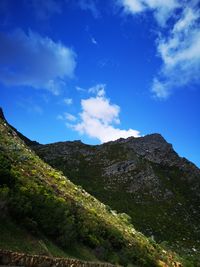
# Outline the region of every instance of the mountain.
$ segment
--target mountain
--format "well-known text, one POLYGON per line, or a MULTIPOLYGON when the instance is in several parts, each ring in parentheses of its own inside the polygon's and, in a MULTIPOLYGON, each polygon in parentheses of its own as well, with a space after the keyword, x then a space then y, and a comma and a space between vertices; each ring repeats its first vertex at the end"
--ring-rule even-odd
POLYGON ((80 141, 68 142, 61 142, 45 145, 40 145, 34 146, 35 152, 48 163, 55 168, 62 171, 67 176, 75 183, 82 186, 86 190, 98 199, 118 212, 122 213, 125 212, 131 217, 131 221, 137 230, 152 238, 168 247, 172 248, 185 255, 200 258, 199 248, 200 250, 200 170, 192 163, 186 159, 180 157, 174 150, 171 144, 167 143, 165 139, 159 134, 152 134, 143 137, 137 138, 132 137, 94 146, 84 144, 80 141))
POLYGON ((72 256, 76 253, 76 257, 83 258, 83 254, 89 258, 98 261, 105 261, 126 266, 159 266, 163 267, 172 266, 184 266, 177 262, 178 256, 174 253, 165 250, 154 241, 146 237, 141 233, 135 230, 128 215, 118 213, 102 203, 79 186, 75 185, 66 177, 61 172, 57 171, 41 160, 25 143, 14 129, 7 124, 5 119, 1 115, 0 122, 0 231, 0 248, 21 251, 35 252, 43 254, 48 253, 54 256, 59 254, 72 256), (39 250, 38 244, 43 249, 39 250))

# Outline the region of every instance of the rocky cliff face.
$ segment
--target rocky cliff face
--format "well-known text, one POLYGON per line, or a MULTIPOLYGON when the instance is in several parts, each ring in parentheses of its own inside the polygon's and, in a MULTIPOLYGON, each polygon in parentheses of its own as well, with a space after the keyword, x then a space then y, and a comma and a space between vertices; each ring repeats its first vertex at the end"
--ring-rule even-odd
POLYGON ((120 139, 116 141, 94 146, 85 145, 79 141, 69 142, 62 142, 46 145, 39 145, 34 147, 37 154, 53 166, 62 171, 74 182, 78 184, 105 203, 120 212, 125 212, 130 215, 133 223, 137 229, 154 238, 159 242, 166 241, 171 245, 178 247, 190 247, 191 253, 195 253, 200 244, 200 219, 199 215, 200 209, 200 171, 195 165, 184 158, 179 157, 170 144, 159 134, 153 134, 138 138, 131 137, 127 139, 120 139))

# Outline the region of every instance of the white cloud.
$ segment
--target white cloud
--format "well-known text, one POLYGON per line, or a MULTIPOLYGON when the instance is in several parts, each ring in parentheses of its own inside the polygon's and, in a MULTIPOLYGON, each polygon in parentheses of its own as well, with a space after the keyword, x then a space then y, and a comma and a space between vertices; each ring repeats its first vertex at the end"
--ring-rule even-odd
POLYGON ((70 98, 66 98, 65 97, 64 102, 66 105, 71 105, 73 102, 74 101, 70 98))
POLYGON ((167 69, 171 69, 180 62, 187 60, 196 59, 200 56, 199 50, 200 50, 199 42, 200 32, 198 25, 196 24, 198 17, 199 19, 200 14, 194 13, 192 9, 185 9, 181 17, 175 24, 168 38, 161 38, 158 43, 158 51, 160 55, 164 62, 167 69))
POLYGON ((179 1, 177 0, 164 0, 166 1, 160 0, 119 0, 118 3, 123 6, 125 12, 127 13, 134 14, 132 15, 137 14, 148 11, 152 11, 153 12, 156 19, 161 26, 165 26, 166 22, 174 10, 180 6, 179 1))
POLYGON ((71 79, 74 75, 74 71, 76 64, 76 56, 72 49, 65 46, 59 42, 55 42, 47 37, 43 37, 36 33, 29 31, 28 35, 20 29, 9 34, 5 33, 0 33, 0 82, 8 86, 28 86, 39 89, 40 88, 47 89, 56 95, 59 94, 60 90, 66 86, 66 79, 71 79))
POLYGON ((100 84, 96 84, 96 85, 91 87, 88 89, 83 88, 78 86, 75 87, 78 92, 87 93, 96 95, 101 96, 105 95, 105 91, 106 85, 104 84, 98 83, 100 84))
POLYGON ((152 93, 159 98, 166 98, 177 88, 184 87, 192 83, 200 83, 200 11, 198 5, 198 1, 194 0, 189 1, 171 0, 119 0, 120 5, 122 5, 125 12, 133 15, 148 11, 152 11, 159 27, 158 33, 159 37, 156 42, 158 55, 162 60, 162 63, 160 71, 157 76, 153 78, 152 93), (168 25, 166 23, 170 17, 172 19, 168 25), (163 27, 165 27, 165 32, 161 31, 163 27))
POLYGON ((199 23, 200 13, 195 10, 191 8, 186 7, 183 11, 178 21, 174 25, 167 38, 163 37, 159 39, 157 49, 158 49, 158 53, 161 58, 163 62, 162 68, 160 74, 155 78, 152 89, 156 96, 163 98, 168 97, 175 88, 185 86, 193 82, 200 82, 200 32, 199 23))
POLYGON ((152 89, 152 91, 156 97, 160 98, 164 98, 163 99, 168 97, 170 93, 170 87, 167 83, 161 82, 156 78, 154 78, 152 89))
POLYGON ((95 94, 100 97, 103 97, 105 95, 105 91, 106 85, 104 84, 98 84, 88 89, 88 92, 94 94, 95 94))
POLYGON ((114 122, 112 121, 116 122, 118 119, 118 115, 120 111, 120 110, 119 106, 112 104, 110 104, 109 100, 104 97, 100 96, 101 97, 97 96, 98 97, 92 97, 88 99, 84 100, 81 101, 82 109, 87 113, 82 114, 82 117, 89 115, 91 117, 100 121, 104 124, 108 124, 114 122))
MULTIPOLYGON (((101 142, 105 142, 118 139, 122 137, 125 138, 132 136, 139 137, 140 135, 139 131, 131 129, 125 130, 115 127, 115 125, 120 123, 119 117, 120 109, 119 105, 111 104, 109 99, 105 95, 105 90, 103 94, 101 89, 97 90, 97 88, 102 88, 99 85, 92 87, 94 90, 89 89, 94 93, 95 91, 97 96, 82 100, 81 103, 82 110, 80 114, 81 121, 75 125, 71 125, 72 128, 81 134, 85 134, 90 137, 99 139, 101 142)), ((105 84, 104 87, 105 88, 105 84)))
POLYGON ((192 8, 185 8, 182 15, 179 19, 174 26, 173 31, 175 33, 176 33, 183 31, 188 31, 188 28, 192 26, 193 26, 193 24, 199 16, 192 8))
POLYGON ((141 1, 137 0, 121 0, 121 4, 123 5, 126 12, 131 13, 135 13, 142 12, 145 8, 144 4, 141 1))

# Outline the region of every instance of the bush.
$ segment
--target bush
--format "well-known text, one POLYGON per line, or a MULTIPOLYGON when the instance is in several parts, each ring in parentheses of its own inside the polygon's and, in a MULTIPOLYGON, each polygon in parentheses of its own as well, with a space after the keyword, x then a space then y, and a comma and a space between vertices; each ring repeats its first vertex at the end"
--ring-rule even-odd
POLYGON ((17 220, 22 220, 26 223, 23 224, 30 230, 37 232, 37 226, 44 231, 44 233, 56 240, 62 247, 67 247, 71 245, 76 238, 76 229, 75 220, 69 205, 61 199, 53 195, 42 187, 35 184, 31 188, 22 186, 17 186, 17 190, 12 190, 10 201, 9 200, 11 213, 17 220))
POLYGON ((13 184, 14 180, 12 176, 11 175, 11 164, 9 159, 1 152, 0 153, 0 186, 6 186, 11 187, 13 184))

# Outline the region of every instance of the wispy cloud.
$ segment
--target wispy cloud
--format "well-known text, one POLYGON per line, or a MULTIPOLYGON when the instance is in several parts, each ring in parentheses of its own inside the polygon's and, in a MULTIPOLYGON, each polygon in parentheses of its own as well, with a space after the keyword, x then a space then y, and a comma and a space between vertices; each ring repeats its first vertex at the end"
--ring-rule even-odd
POLYGON ((73 102, 74 101, 70 98, 66 98, 63 100, 66 105, 71 105, 73 102))
POLYGON ((76 86, 75 89, 79 92, 86 92, 87 90, 79 86, 76 86))
POLYGON ((94 37, 91 37, 91 42, 95 45, 99 44, 98 43, 94 37))
POLYGON ((88 89, 88 93, 91 93, 97 95, 98 97, 102 97, 106 95, 105 94, 106 84, 103 84, 99 83, 101 84, 96 84, 96 85, 91 87, 88 89))
POLYGON ((75 116, 69 113, 65 113, 65 119, 72 122, 76 121, 77 119, 75 116))
POLYGON ((32 32, 30 30, 28 34, 19 29, 9 34, 5 33, 0 33, 0 82, 8 86, 28 86, 39 89, 46 89, 50 91, 55 95, 59 94, 60 90, 66 86, 66 79, 70 79, 73 78, 76 64, 76 56, 73 50, 65 46, 59 42, 55 42, 51 39, 32 32))
POLYGON ((139 131, 131 129, 127 130, 121 129, 116 127, 117 124, 120 124, 119 114, 120 112, 120 108, 118 105, 110 103, 110 100, 106 97, 105 90, 105 85, 100 84, 93 87, 89 89, 89 92, 95 94, 95 96, 90 98, 81 100, 81 106, 80 121, 76 124, 71 124, 70 127, 76 131, 81 134, 85 134, 90 137, 99 139, 102 143, 108 141, 115 140, 122 137, 125 138, 132 136, 138 137, 140 135, 139 131))
POLYGON ((79 0, 78 3, 79 6, 82 10, 91 12, 91 14, 92 14, 94 18, 98 18, 100 17, 100 13, 97 7, 97 4, 98 0, 79 0))
POLYGON ((76 116, 73 115, 73 114, 66 112, 62 115, 58 115, 57 118, 59 120, 65 121, 67 126, 69 125, 69 122, 75 122, 77 120, 76 116))
POLYGON ((156 42, 158 55, 162 59, 162 63, 160 71, 156 77, 153 78, 152 93, 159 98, 166 98, 177 88, 183 87, 195 82, 200 82, 200 12, 198 4, 198 1, 194 0, 190 1, 168 0, 164 1, 160 0, 120 0, 119 4, 123 6, 124 12, 134 15, 151 10, 159 26, 158 35, 159 36, 156 42), (169 19, 171 19, 170 23, 166 24, 169 19), (163 26, 166 29, 163 31, 163 26))
POLYGON ((178 21, 174 24, 173 28, 170 32, 168 37, 161 37, 158 41, 158 53, 162 60, 163 64, 159 75, 154 79, 153 86, 152 90, 156 96, 164 98, 168 97, 172 92, 175 88, 180 87, 186 86, 192 82, 200 82, 200 32, 199 21, 200 15, 199 10, 195 10, 195 8, 186 7, 183 11, 178 21))

